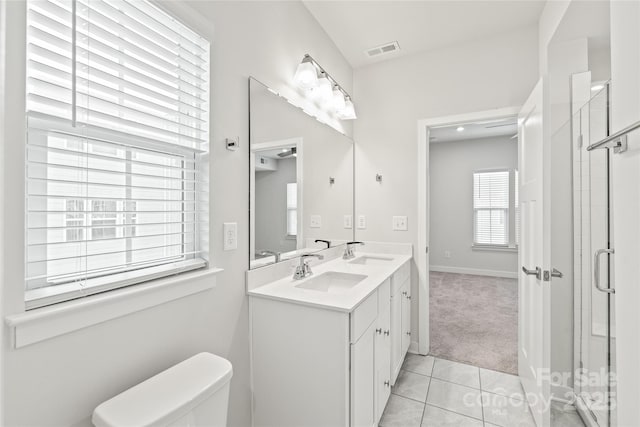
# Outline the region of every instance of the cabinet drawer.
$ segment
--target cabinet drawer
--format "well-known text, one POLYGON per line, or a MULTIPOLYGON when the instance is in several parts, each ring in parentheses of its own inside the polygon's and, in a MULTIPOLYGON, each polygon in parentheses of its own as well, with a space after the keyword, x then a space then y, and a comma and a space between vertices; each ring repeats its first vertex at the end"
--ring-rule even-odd
POLYGON ((396 295, 399 289, 405 282, 410 276, 410 263, 411 262, 407 261, 393 274, 391 282, 391 295, 396 295))
POLYGON ((355 344, 362 335, 373 322, 376 319, 378 311, 378 294, 377 291, 368 297, 350 314, 350 342, 355 344))

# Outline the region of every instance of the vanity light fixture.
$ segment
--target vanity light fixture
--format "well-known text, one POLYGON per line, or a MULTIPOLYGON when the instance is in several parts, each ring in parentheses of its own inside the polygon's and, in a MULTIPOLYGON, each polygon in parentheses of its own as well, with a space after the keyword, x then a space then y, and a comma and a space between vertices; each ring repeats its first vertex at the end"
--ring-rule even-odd
POLYGON ((317 86, 312 89, 312 94, 315 99, 324 104, 328 102, 332 97, 333 93, 332 88, 333 86, 329 80, 327 76, 326 72, 322 71, 317 81, 317 86))
POLYGON ((465 131, 463 130, 466 129, 462 126, 460 126, 455 129, 459 132, 465 131))
POLYGON ((356 119, 355 109, 350 96, 310 55, 305 54, 294 75, 294 82, 300 87, 311 92, 311 97, 324 106, 328 110, 333 112, 338 119, 345 120, 351 120, 356 119))
POLYGON ((312 89, 318 85, 318 79, 316 66, 313 63, 313 61, 310 56, 306 55, 298 66, 295 74, 294 79, 297 85, 305 89, 312 89))

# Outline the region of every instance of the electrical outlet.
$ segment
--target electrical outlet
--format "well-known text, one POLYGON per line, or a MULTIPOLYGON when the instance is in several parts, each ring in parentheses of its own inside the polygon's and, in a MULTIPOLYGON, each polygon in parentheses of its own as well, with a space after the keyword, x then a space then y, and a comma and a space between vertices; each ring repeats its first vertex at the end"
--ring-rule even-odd
POLYGON ((360 229, 366 229, 366 219, 364 215, 359 215, 358 217, 358 221, 357 228, 360 229))
POLYGON ((347 229, 352 229, 352 215, 344 215, 344 228, 347 229))
POLYGON ((319 215, 311 215, 310 218, 310 225, 309 223, 310 228, 321 228, 321 216, 319 215))
POLYGON ((224 248, 222 248, 226 251, 233 250, 237 249, 237 223, 223 223, 224 244, 224 248))
POLYGON ((444 257, 447 258, 451 258, 451 252, 449 251, 444 251, 444 257))
POLYGON ((408 216, 394 216, 393 218, 392 225, 392 229, 396 231, 404 231, 408 230, 407 217, 408 216))

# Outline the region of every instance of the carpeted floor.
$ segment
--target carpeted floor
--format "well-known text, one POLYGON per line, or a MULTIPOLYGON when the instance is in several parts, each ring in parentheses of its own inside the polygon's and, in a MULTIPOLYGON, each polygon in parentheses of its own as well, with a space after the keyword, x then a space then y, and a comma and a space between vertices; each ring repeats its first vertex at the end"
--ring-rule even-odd
POLYGON ((517 279, 511 279, 448 273, 430 272, 430 355, 469 364, 480 367, 517 375, 518 303, 517 279))

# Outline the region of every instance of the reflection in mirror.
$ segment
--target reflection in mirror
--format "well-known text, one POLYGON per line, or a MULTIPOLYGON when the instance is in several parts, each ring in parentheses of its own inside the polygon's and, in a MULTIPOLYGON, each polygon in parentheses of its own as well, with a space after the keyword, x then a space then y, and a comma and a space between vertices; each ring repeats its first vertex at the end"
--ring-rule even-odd
POLYGON ((255 268, 295 257, 302 253, 311 252, 342 244, 353 239, 353 165, 354 147, 351 139, 304 112, 257 80, 249 78, 250 100, 250 268, 255 268))

